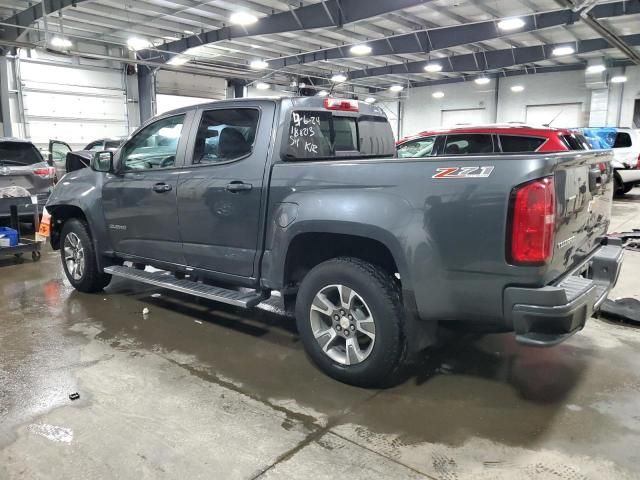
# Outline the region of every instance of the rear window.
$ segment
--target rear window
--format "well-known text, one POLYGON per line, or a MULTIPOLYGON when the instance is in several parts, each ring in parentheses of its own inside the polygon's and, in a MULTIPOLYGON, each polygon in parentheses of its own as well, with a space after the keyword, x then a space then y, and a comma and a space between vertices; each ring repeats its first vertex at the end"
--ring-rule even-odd
POLYGON ((294 111, 291 116, 286 147, 283 154, 286 159, 322 159, 340 157, 360 157, 393 156, 395 152, 394 138, 389 124, 385 117, 367 116, 344 116, 325 111, 294 111))
POLYGON ((586 140, 581 135, 573 134, 567 135, 561 135, 561 138, 565 144, 569 147, 570 150, 586 150, 590 148, 586 140))
POLYGON ((444 151, 444 155, 463 155, 484 154, 493 152, 493 143, 492 136, 487 134, 459 134, 457 135, 447 135, 446 142, 444 151))
POLYGON ((34 145, 29 143, 15 142, 0 142, 0 166, 21 166, 30 165, 44 161, 42 157, 34 145))
POLYGON ((507 153, 534 152, 545 143, 546 139, 542 138, 526 136, 504 135, 500 135, 500 143, 502 148, 502 152, 507 153))
POLYGON ((615 141, 613 145, 613 148, 628 148, 632 146, 632 142, 631 137, 629 133, 623 132, 618 132, 615 141))

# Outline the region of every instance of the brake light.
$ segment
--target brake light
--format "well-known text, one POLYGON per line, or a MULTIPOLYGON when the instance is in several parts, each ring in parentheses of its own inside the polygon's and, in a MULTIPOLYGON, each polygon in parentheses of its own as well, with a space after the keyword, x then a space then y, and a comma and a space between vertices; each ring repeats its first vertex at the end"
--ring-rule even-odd
POLYGON ((358 100, 342 99, 330 98, 326 97, 324 100, 324 108, 328 110, 348 111, 355 112, 359 111, 358 100))
POLYGON ((51 167, 42 167, 40 168, 36 168, 32 170, 33 174, 42 178, 46 179, 50 178, 54 178, 55 174, 55 168, 51 167))
POLYGON ((509 257, 511 263, 524 264, 544 264, 552 257, 555 228, 555 187, 553 177, 546 177, 523 185, 516 188, 514 192, 511 214, 511 237, 509 257))

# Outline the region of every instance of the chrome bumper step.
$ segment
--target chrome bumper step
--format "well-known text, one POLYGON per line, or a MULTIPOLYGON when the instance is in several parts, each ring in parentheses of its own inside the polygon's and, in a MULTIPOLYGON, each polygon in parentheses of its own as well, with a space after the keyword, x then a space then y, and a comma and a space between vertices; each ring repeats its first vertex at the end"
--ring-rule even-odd
POLYGON ((261 292, 255 290, 249 291, 239 291, 226 289, 197 282, 185 279, 177 279, 171 273, 163 271, 155 272, 149 272, 125 266, 109 266, 104 269, 105 273, 174 291, 184 293, 211 300, 244 308, 250 308, 255 306, 266 298, 261 292))

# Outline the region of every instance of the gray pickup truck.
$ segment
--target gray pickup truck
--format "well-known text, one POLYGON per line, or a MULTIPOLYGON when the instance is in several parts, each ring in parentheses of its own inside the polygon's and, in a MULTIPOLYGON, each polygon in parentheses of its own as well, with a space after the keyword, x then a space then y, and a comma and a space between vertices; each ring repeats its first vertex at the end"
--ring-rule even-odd
POLYGON ((620 242, 606 236, 612 204, 612 175, 610 151, 585 151, 554 154, 501 154, 410 159, 396 159, 392 131, 381 109, 358 101, 314 97, 301 98, 229 100, 177 110, 153 119, 131 136, 117 152, 97 152, 89 168, 69 173, 56 186, 46 208, 51 215, 51 245, 60 251, 65 274, 76 290, 98 292, 117 276, 246 308, 253 307, 277 291, 296 316, 300 337, 310 357, 327 374, 346 383, 369 386, 391 383, 409 356, 434 343, 439 327, 453 326, 490 332, 513 331, 519 343, 540 346, 554 345, 582 328, 616 282, 623 257, 620 242))

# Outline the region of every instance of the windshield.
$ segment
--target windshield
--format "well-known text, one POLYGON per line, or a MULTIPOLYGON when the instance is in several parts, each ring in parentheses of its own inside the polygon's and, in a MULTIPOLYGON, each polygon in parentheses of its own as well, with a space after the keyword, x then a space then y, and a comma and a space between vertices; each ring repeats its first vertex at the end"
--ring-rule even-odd
POLYGON ((0 166, 25 166, 39 163, 44 161, 37 149, 31 143, 15 142, 0 142, 0 166))

